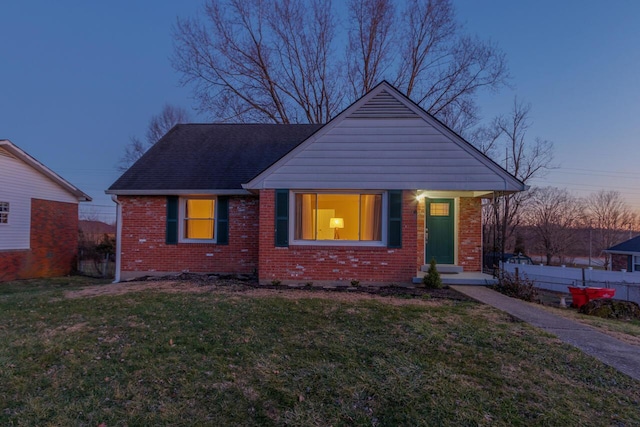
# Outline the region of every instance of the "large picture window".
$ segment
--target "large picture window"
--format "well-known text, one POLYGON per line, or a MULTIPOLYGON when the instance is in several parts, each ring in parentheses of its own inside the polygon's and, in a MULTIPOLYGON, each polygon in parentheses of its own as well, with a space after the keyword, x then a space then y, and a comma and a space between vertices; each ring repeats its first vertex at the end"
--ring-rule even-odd
POLYGON ((215 238, 215 224, 216 200, 212 198, 186 198, 182 200, 182 233, 181 231, 182 240, 190 241, 191 240, 200 240, 213 241, 215 238))
POLYGON ((378 193, 343 194, 319 193, 295 193, 294 210, 295 214, 294 231, 294 239, 298 241, 344 241, 367 242, 382 242, 383 224, 383 195, 378 193))

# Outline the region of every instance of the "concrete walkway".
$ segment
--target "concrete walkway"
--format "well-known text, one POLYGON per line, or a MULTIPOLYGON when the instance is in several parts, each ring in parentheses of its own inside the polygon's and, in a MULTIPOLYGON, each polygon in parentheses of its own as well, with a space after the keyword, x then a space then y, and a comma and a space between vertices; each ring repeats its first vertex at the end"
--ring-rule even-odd
POLYGON ((602 333, 591 327, 563 317, 555 315, 545 310, 520 300, 508 297, 484 286, 460 286, 456 285, 451 288, 478 301, 494 307, 532 325, 555 335, 563 341, 574 346, 592 356, 637 380, 640 380, 640 347, 628 344, 602 333))

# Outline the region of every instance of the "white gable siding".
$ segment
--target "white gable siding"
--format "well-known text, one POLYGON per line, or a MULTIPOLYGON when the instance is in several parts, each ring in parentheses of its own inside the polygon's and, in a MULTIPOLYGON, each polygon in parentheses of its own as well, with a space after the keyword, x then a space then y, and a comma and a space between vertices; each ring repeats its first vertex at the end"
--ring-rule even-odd
POLYGON ((435 126, 415 114, 410 119, 408 111, 393 107, 400 117, 388 118, 364 118, 380 114, 380 110, 371 107, 370 102, 303 144, 264 175, 263 181, 258 185, 262 188, 321 189, 392 189, 465 190, 474 191, 511 189, 497 167, 487 160, 482 161, 478 152, 452 139, 435 126))
POLYGON ((78 204, 78 199, 49 179, 6 151, 0 148, 0 201, 10 203, 9 224, 0 224, 0 250, 15 249, 29 249, 30 243, 30 225, 31 199, 33 198, 78 204))

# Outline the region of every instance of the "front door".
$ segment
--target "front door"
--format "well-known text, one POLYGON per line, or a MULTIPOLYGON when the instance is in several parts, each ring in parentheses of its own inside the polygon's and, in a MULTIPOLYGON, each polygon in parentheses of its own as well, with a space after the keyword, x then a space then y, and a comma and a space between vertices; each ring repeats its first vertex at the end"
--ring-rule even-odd
POLYGON ((425 241, 425 263, 429 263, 433 257, 438 264, 455 264, 454 251, 454 203, 453 199, 426 199, 426 218, 425 241))

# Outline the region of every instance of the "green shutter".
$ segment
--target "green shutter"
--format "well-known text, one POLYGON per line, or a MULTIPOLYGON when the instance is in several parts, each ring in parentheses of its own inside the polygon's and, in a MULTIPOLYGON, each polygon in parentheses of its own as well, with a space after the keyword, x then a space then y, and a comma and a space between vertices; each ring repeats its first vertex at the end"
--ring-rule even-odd
POLYGON ((176 196, 168 196, 167 199, 166 240, 166 244, 170 244, 173 245, 178 243, 178 218, 179 198, 176 196))
POLYGON ((275 191, 275 246, 280 247, 288 247, 289 223, 289 191, 285 189, 279 189, 275 191))
POLYGON ((402 248, 402 190, 392 190, 388 192, 388 202, 389 207, 388 212, 388 248, 402 248))
POLYGON ((218 197, 217 200, 216 236, 216 240, 217 244, 224 245, 228 245, 229 239, 229 199, 228 195, 223 197, 218 197))

